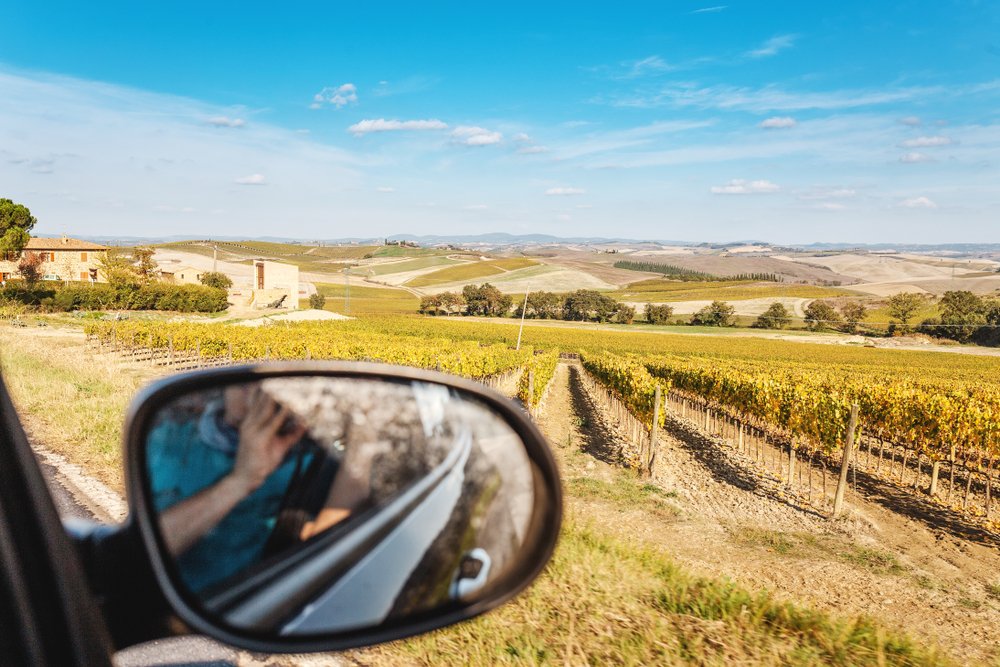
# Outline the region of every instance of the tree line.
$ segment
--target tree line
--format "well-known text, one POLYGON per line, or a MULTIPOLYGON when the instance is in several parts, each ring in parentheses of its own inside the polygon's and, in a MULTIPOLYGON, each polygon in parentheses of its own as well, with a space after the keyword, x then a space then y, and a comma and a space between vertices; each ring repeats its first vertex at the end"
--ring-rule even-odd
POLYGON ((613 263, 615 268, 660 274, 667 278, 685 281, 734 281, 781 282, 782 278, 778 274, 757 272, 722 276, 694 270, 667 263, 647 262, 628 260, 620 260, 613 263))
POLYGON ((425 297, 421 301, 419 312, 431 315, 460 315, 498 317, 515 316, 535 319, 549 319, 575 321, 610 322, 629 324, 634 321, 636 309, 594 290, 580 290, 564 295, 543 291, 529 293, 525 301, 515 304, 514 298, 488 283, 480 285, 466 285, 461 292, 446 292, 425 297))

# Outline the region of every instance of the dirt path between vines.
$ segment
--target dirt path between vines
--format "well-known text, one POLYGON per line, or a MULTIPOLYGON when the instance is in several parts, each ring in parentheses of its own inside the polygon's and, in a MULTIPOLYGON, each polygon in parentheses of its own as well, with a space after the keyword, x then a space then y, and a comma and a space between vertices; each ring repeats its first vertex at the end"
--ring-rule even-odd
MULTIPOLYGON (((680 564, 703 576, 729 578, 752 590, 767 589, 789 600, 844 614, 867 614, 920 640, 935 642, 961 662, 992 662, 1000 658, 997 635, 1000 624, 1000 548, 969 541, 947 531, 901 515, 849 491, 847 517, 833 522, 809 507, 797 507, 783 496, 779 487, 740 462, 738 454, 677 421, 662 439, 656 484, 666 491, 677 513, 652 512, 640 505, 630 510, 598 498, 572 500, 569 512, 620 532, 620 536, 665 550, 680 564)), ((621 442, 608 420, 576 379, 577 366, 561 362, 539 424, 557 452, 565 482, 570 488, 588 478, 614 480, 621 442)))

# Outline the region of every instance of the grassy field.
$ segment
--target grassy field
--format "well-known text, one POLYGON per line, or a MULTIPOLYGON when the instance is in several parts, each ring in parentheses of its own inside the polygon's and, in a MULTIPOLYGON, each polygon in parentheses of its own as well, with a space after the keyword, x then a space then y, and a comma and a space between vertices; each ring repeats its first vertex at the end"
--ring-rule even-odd
POLYGON ((358 272, 370 272, 374 275, 383 275, 413 271, 436 266, 444 266, 458 264, 458 260, 455 260, 443 255, 431 255, 404 261, 381 264, 375 264, 363 267, 359 267, 358 272))
POLYGON ((20 413, 28 414, 28 428, 32 438, 80 465, 111 487, 124 492, 121 459, 121 432, 126 406, 136 392, 153 374, 152 370, 123 367, 112 359, 98 359, 91 354, 78 330, 74 328, 75 335, 53 337, 49 332, 13 331, 4 325, 0 337, 0 364, 4 380, 20 413))
MULTIPOLYGON (((669 554, 626 536, 626 527, 587 520, 588 511, 598 506, 616 511, 634 511, 637 503, 653 505, 662 521, 670 518, 670 497, 625 470, 615 469, 609 479, 571 478, 567 480, 567 520, 553 561, 531 589, 501 609, 473 621, 417 638, 365 650, 358 658, 366 665, 610 664, 755 664, 916 665, 949 664, 946 658, 867 617, 840 617, 747 589, 724 580, 693 575, 674 563, 669 554)), ((44 339, 23 331, 0 337, 4 374, 19 409, 31 425, 36 438, 120 489, 119 431, 125 405, 144 378, 125 367, 88 355, 83 339, 72 334, 44 339)), ((584 457, 584 453, 570 450, 568 456, 584 457)))
POLYGON ((526 258, 509 258, 494 260, 482 260, 450 267, 417 277, 406 284, 412 287, 425 287, 450 283, 473 282, 485 279, 512 271, 539 265, 536 261, 526 258))
MULTIPOLYGON (((874 308, 869 308, 864 321, 869 323, 882 324, 891 322, 895 320, 889 312, 889 308, 885 304, 874 308)), ((925 319, 936 317, 940 317, 940 310, 937 304, 929 303, 917 310, 911 317, 909 322, 910 326, 915 326, 925 319)))
MULTIPOLYGON (((416 313, 420 300, 405 290, 386 288, 376 288, 352 285, 350 289, 350 314, 411 314, 416 313)), ((345 313, 347 290, 346 285, 316 283, 317 290, 326 297, 325 309, 339 313, 345 313)))
POLYGON ((796 284, 764 283, 745 281, 694 281, 688 282, 653 279, 630 284, 625 288, 608 294, 621 301, 658 302, 704 300, 717 300, 728 301, 775 297, 808 298, 832 298, 854 295, 850 290, 838 288, 796 284))

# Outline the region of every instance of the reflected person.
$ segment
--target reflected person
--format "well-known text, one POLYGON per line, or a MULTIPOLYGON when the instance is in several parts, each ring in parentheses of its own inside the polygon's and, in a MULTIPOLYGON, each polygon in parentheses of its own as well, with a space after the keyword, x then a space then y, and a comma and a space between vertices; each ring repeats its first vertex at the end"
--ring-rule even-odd
POLYGON ((288 408, 277 403, 256 384, 239 384, 226 387, 221 397, 209 402, 199 417, 184 420, 166 419, 150 433, 147 452, 154 506, 160 512, 161 530, 169 552, 175 556, 183 579, 192 590, 199 591, 244 569, 259 560, 284 496, 297 468, 307 462, 289 453, 307 430, 293 418, 288 408))

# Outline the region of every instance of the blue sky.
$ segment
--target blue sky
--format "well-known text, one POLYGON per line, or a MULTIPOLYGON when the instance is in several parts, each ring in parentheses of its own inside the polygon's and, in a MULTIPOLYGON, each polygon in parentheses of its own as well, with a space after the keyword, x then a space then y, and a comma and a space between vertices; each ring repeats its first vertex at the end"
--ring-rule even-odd
POLYGON ((591 9, 586 3, 422 4, 337 6, 333 3, 34 3, 5 7, 0 51, 0 194, 27 204, 40 220, 38 232, 89 235, 291 236, 306 239, 405 233, 470 234, 495 231, 710 241, 761 239, 777 242, 1000 242, 1000 3, 992 2, 619 2, 591 9))

